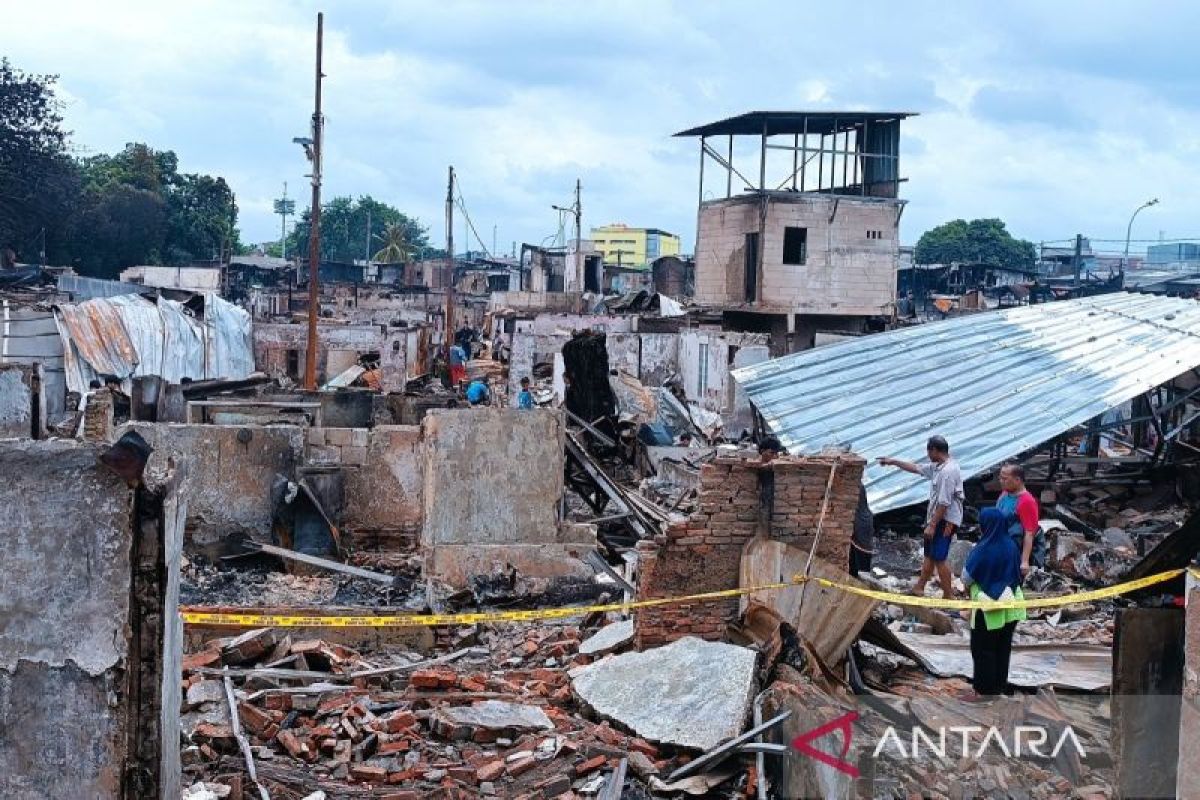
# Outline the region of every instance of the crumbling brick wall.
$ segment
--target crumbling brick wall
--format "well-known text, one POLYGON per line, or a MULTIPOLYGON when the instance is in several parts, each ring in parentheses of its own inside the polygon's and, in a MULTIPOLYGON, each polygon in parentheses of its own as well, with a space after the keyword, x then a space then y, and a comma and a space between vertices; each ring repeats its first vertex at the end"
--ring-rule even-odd
MULTIPOLYGON (((835 565, 847 564, 855 509, 858 501, 864 460, 851 454, 776 459, 769 464, 738 458, 720 458, 702 467, 698 510, 685 521, 670 525, 665 535, 638 543, 639 566, 638 599, 643 600, 738 588, 742 548, 757 535, 780 541, 808 550, 813 546, 828 485, 830 496, 814 554, 835 565)), ((713 601, 639 609, 635 613, 635 642, 639 648, 657 646, 687 635, 718 640, 738 612, 738 597, 713 601)))

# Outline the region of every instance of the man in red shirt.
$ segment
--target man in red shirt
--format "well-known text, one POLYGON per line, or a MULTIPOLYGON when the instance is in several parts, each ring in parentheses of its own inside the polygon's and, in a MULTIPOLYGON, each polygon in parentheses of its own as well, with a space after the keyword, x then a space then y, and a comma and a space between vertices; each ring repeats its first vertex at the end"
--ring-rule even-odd
POLYGON ((1045 566, 1046 549, 1045 538, 1040 532, 1038 503, 1031 493, 1026 490, 1024 481, 1025 475, 1023 467, 1014 463, 1007 463, 1000 468, 999 481, 1003 490, 995 507, 1004 514, 1009 524, 1009 533, 1017 543, 1021 553, 1020 569, 1023 576, 1027 575, 1032 564, 1041 567, 1045 566))

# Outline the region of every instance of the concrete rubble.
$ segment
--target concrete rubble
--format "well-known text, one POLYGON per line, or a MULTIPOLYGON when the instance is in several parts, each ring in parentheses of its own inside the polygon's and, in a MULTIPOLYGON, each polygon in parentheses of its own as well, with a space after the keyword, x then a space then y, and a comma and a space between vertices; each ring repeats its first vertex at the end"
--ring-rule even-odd
POLYGON ((619 722, 644 738, 657 743, 706 750, 737 734, 748 716, 755 686, 756 653, 751 649, 685 637, 662 647, 640 652, 611 656, 571 672, 571 686, 577 696, 599 716, 619 722))

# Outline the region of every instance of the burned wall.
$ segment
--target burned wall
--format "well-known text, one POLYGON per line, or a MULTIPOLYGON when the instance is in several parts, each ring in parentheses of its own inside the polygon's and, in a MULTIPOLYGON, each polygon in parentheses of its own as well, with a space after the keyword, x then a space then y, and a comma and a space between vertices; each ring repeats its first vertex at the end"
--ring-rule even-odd
MULTIPOLYGON (((838 455, 777 459, 769 464, 736 458, 720 458, 702 467, 698 510, 685 521, 671 524, 662 538, 638 542, 639 567, 638 600, 643 600, 738 588, 742 548, 757 535, 809 550, 816 540, 815 556, 836 565, 847 564, 853 520, 865 461, 855 455, 838 455), (819 522, 828 485, 829 498, 824 520, 819 522)), ((721 639, 728 623, 737 617, 738 598, 724 600, 638 609, 635 613, 636 642, 639 648, 656 646, 689 634, 709 639, 721 639)))
MULTIPOLYGON (((318 351, 316 361, 317 383, 323 384, 358 362, 360 355, 378 354, 380 361, 380 379, 384 391, 402 391, 406 381, 409 329, 367 324, 353 325, 321 323, 318 327, 318 351)), ((302 379, 306 361, 307 339, 307 326, 301 323, 255 323, 253 330, 253 349, 256 369, 273 376, 286 376, 294 380, 302 379)))
POLYGON ((96 461, 103 447, 62 441, 0 443, 0 499, 8 524, 5 545, 0 552, 0 678, 0 797, 22 800, 49 798, 137 798, 178 795, 178 701, 180 678, 177 660, 164 662, 164 645, 175 609, 168 598, 170 581, 178 579, 178 564, 170 561, 179 532, 167 524, 162 497, 134 490, 96 461))
POLYGON ((38 364, 21 364, 0 362, 0 438, 41 438, 45 430, 46 406, 42 366, 38 364))
POLYGON ((170 461, 186 466, 181 482, 180 490, 188 509, 186 545, 189 552, 202 554, 210 558, 240 550, 238 543, 242 538, 270 541, 272 508, 270 496, 271 483, 277 472, 294 481, 297 469, 304 461, 305 429, 293 426, 238 426, 131 423, 117 432, 118 437, 127 429, 137 430, 155 450, 146 469, 151 472, 164 472, 170 461))
POLYGON ((421 431, 418 426, 381 426, 362 432, 365 441, 363 462, 360 466, 345 470, 345 508, 342 525, 354 545, 388 549, 409 549, 419 539, 423 515, 424 470, 421 431))
POLYGON ((424 469, 422 544, 426 553, 426 576, 463 586, 473 574, 488 574, 495 565, 510 564, 525 576, 544 577, 591 573, 577 558, 594 545, 594 530, 589 526, 560 525, 556 516, 563 489, 565 419, 560 411, 548 409, 524 410, 494 408, 434 409, 423 419, 424 469))

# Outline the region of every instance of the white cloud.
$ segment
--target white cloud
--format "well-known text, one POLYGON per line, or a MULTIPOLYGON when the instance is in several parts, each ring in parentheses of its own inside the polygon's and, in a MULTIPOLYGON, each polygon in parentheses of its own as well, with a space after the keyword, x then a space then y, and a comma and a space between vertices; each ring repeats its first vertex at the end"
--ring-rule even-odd
MULTIPOLYGON (((807 106, 903 109, 923 112, 906 125, 901 167, 908 176, 904 237, 911 242, 926 228, 953 217, 1000 216, 1016 234, 1036 240, 1086 233, 1100 239, 1122 235, 1129 211, 1149 195, 1164 200, 1139 226, 1193 235, 1197 193, 1189 174, 1200 144, 1200 89, 1190 83, 1189 34, 1199 13, 1184 3, 1135 9, 1104 4, 900 5, 881 2, 820 9, 798 4, 463 2, 447 2, 331 4, 326 17, 327 194, 371 194, 420 217, 440 242, 447 164, 456 165, 473 218, 486 240, 494 223, 500 242, 540 241, 558 226, 551 204, 568 202, 576 176, 584 182, 585 226, 619 220, 680 231, 690 243, 695 228, 696 142, 670 138, 676 130, 748 110, 807 106)), ((270 204, 285 179, 302 206, 307 198, 306 163, 290 138, 306 132, 311 110, 315 5, 309 2, 97 3, 91 2, 4 2, 8 55, 19 68, 58 74, 77 146, 110 151, 136 139, 178 152, 182 169, 226 175, 237 193, 247 240, 272 239, 279 229, 270 204)))

